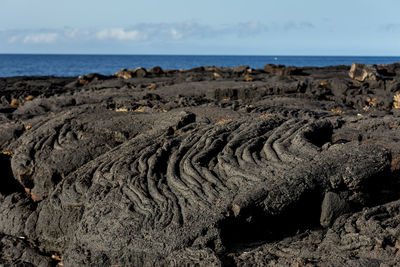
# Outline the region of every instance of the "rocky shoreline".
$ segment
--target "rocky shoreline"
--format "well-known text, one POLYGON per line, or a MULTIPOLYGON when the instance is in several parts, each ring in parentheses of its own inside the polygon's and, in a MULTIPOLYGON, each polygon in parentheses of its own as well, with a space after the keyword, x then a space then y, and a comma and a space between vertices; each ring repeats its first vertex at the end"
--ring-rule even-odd
POLYGON ((394 266, 400 262, 400 63, 388 65, 362 65, 300 68, 272 65, 259 69, 242 66, 234 68, 202 67, 191 70, 125 69, 111 76, 93 74, 77 77, 20 77, 0 78, 0 264, 23 266, 180 266, 184 265, 221 266, 394 266))

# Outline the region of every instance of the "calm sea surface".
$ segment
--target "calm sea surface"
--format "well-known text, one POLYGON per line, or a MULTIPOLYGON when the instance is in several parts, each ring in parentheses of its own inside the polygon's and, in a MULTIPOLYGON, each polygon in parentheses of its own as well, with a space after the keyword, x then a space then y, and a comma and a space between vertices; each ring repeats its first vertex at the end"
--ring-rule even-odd
POLYGON ((133 68, 140 67, 151 68, 155 66, 159 66, 165 69, 171 69, 192 68, 200 66, 218 66, 231 67, 243 65, 248 65, 254 68, 263 68, 263 66, 270 63, 297 66, 318 66, 341 65, 349 65, 354 62, 369 64, 387 64, 396 62, 400 62, 400 57, 383 57, 317 56, 210 56, 168 55, 24 55, 0 54, 0 77, 19 76, 45 76, 49 75, 58 76, 76 76, 91 73, 97 73, 109 75, 118 71, 122 68, 133 68))

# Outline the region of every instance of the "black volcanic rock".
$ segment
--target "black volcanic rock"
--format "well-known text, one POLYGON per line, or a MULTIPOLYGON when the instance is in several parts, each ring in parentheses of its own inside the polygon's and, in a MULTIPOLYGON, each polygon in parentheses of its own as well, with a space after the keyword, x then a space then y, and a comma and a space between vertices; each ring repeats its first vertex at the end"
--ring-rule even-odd
POLYGON ((160 68, 124 70, 113 76, 105 77, 92 74, 78 78, 32 77, 0 78, 1 107, 0 112, 0 265, 53 266, 61 263, 65 266, 109 265, 132 266, 167 266, 198 265, 202 266, 305 265, 393 265, 399 261, 400 135, 400 119, 393 104, 398 79, 396 65, 378 66, 379 74, 389 77, 378 81, 356 81, 348 76, 349 67, 303 68, 268 65, 262 70, 254 70, 245 65, 237 68, 205 67, 179 71, 164 71, 160 68))
POLYGON ((327 192, 325 195, 322 203, 321 212, 320 222, 323 227, 327 227, 331 225, 337 217, 344 214, 349 212, 350 208, 348 204, 345 200, 341 199, 339 195, 333 192, 327 192))

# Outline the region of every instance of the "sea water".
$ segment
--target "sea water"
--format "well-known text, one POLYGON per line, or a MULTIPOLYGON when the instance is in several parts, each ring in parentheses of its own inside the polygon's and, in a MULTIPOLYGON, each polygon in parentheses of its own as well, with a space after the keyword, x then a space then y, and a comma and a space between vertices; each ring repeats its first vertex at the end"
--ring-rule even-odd
POLYGON ((83 75, 89 73, 99 73, 105 75, 113 74, 123 68, 134 68, 138 67, 151 68, 155 66, 159 66, 164 69, 188 69, 203 66, 214 66, 233 67, 243 65, 248 65, 253 68, 262 68, 267 64, 281 64, 301 67, 304 66, 315 66, 319 67, 335 65, 349 65, 355 62, 369 64, 388 64, 396 62, 400 62, 400 57, 377 57, 345 56, 281 56, 277 55, 263 56, 216 56, 182 55, 42 55, 20 54, 0 54, 0 77, 21 76, 74 76, 83 75))

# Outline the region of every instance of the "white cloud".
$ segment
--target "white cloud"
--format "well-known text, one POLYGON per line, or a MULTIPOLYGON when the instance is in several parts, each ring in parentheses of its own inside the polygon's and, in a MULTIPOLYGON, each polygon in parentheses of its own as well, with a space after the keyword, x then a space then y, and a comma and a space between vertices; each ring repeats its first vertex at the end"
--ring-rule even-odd
POLYGON ((114 28, 110 29, 105 29, 98 32, 97 31, 96 37, 101 40, 108 39, 125 40, 138 41, 145 40, 147 39, 147 35, 137 30, 126 31, 125 29, 121 28, 114 28))
POLYGON ((56 40, 58 36, 58 34, 56 33, 39 33, 35 34, 30 34, 24 37, 23 43, 27 44, 29 43, 33 43, 37 44, 41 43, 46 44, 54 43, 56 40))
POLYGON ((8 39, 8 43, 12 44, 17 42, 18 41, 18 37, 17 36, 13 36, 8 39))
POLYGON ((78 29, 68 29, 64 31, 64 36, 69 39, 72 39, 84 37, 88 37, 90 35, 90 31, 86 30, 78 29))
MULTIPOLYGON (((93 43, 104 40, 113 41, 129 42, 136 41, 151 41, 151 43, 162 43, 171 41, 180 42, 184 42, 188 40, 194 41, 209 40, 226 36, 240 38, 255 38, 269 34, 281 33, 288 31, 309 31, 317 26, 307 22, 299 22, 289 21, 285 23, 273 23, 265 24, 258 21, 243 22, 239 22, 233 25, 224 25, 204 24, 193 21, 187 21, 176 23, 144 23, 132 25, 128 27, 104 28, 67 28, 59 29, 55 28, 39 29, 0 29, 0 33, 1 41, 11 44, 49 44, 57 42, 57 44, 86 43, 93 43)), ((385 26, 385 30, 394 31, 399 26, 395 24, 390 24, 385 26)))
POLYGON ((178 31, 177 30, 173 28, 172 30, 171 28, 171 32, 170 32, 173 39, 178 40, 183 38, 183 34, 178 31))
POLYGON ((261 23, 257 21, 252 21, 254 22, 239 23, 236 25, 229 27, 229 31, 239 36, 240 37, 249 37, 258 35, 269 31, 270 30, 268 26, 261 23))
POLYGON ((283 29, 287 31, 296 30, 307 30, 314 29, 315 27, 313 23, 302 21, 304 22, 297 22, 291 21, 289 22, 288 22, 283 25, 283 29))

